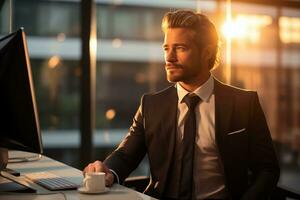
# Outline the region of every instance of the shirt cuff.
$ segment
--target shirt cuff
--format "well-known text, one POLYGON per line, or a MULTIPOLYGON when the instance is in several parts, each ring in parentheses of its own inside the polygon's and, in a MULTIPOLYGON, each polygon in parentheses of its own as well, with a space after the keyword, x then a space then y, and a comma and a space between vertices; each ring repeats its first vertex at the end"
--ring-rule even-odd
POLYGON ((119 179, 119 177, 115 171, 111 169, 109 169, 113 174, 116 178, 116 182, 119 184, 120 184, 119 179))

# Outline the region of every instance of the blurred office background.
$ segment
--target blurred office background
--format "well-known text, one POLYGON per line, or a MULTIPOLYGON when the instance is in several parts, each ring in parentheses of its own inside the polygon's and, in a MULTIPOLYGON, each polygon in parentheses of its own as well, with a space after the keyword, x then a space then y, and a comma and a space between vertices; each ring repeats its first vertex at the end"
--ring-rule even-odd
MULTIPOLYGON (((93 141, 91 161, 95 159, 103 160, 118 144, 127 132, 137 108, 142 94, 148 92, 155 92, 169 85, 165 78, 162 44, 163 36, 160 28, 162 16, 168 11, 183 8, 197 10, 207 15, 215 23, 221 39, 220 54, 220 65, 212 72, 216 77, 223 81, 242 88, 257 90, 267 119, 278 154, 282 171, 280 182, 300 192, 300 183, 300 1, 240 0, 96 0, 97 47, 95 129, 92 134, 93 141)), ((39 112, 45 155, 49 156, 77 168, 82 168, 80 153, 86 151, 81 147, 80 120, 80 108, 82 88, 80 78, 82 74, 81 49, 82 38, 81 1, 77 0, 3 0, 0 12, 0 36, 8 34, 10 29, 15 30, 23 26, 26 32, 39 112)), ((146 158, 133 175, 149 175, 146 158)))

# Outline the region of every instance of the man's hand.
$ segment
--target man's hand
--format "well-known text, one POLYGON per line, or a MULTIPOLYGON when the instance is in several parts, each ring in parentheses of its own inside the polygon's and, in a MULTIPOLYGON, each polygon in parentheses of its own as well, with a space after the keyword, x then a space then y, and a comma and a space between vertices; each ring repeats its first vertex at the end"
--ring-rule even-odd
POLYGON ((89 164, 89 165, 85 167, 83 171, 83 175, 85 176, 85 173, 92 172, 104 172, 105 174, 105 183, 107 187, 111 187, 114 182, 114 176, 107 166, 102 162, 98 160, 94 162, 89 164))

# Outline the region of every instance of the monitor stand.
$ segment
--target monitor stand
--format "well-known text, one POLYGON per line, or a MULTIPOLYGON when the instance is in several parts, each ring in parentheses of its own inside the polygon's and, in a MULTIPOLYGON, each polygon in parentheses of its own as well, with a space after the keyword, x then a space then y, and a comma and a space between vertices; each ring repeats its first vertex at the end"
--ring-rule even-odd
MULTIPOLYGON (((0 181, 0 193, 12 192, 23 193, 35 193, 35 190, 29 187, 23 185, 18 182, 13 181, 9 179, 2 177, 3 176, 1 174, 0 181)), ((0 173, 2 174, 2 172, 0 173)))
POLYGON ((4 177, 7 179, 11 180, 10 182, 0 179, 0 192, 31 192, 29 193, 38 191, 37 190, 37 189, 25 180, 23 178, 16 176, 12 175, 15 173, 11 173, 11 171, 14 172, 14 170, 10 170, 6 168, 8 161, 8 149, 4 148, 0 148, 0 176, 4 177))
POLYGON ((6 168, 8 161, 8 149, 6 148, 1 148, 0 146, 0 171, 1 171, 6 168))
MULTIPOLYGON (((15 182, 11 182, 7 181, 1 179, 0 182, 0 192, 28 192, 32 190, 29 188, 15 182)), ((0 148, 0 173, 3 171, 7 171, 8 169, 6 168, 8 161, 8 149, 4 148, 0 148)))
POLYGON ((23 177, 19 176, 20 177, 12 175, 4 171, 1 171, 1 176, 11 181, 12 181, 13 185, 12 186, 7 188, 7 191, 24 192, 28 193, 28 192, 32 193, 32 192, 34 193, 38 191, 40 187, 29 181, 23 177), (17 186, 18 184, 18 188, 17 186))
POLYGON ((4 148, 0 148, 0 171, 6 171, 6 172, 15 176, 20 176, 20 173, 14 170, 7 168, 6 167, 8 163, 8 149, 4 148))

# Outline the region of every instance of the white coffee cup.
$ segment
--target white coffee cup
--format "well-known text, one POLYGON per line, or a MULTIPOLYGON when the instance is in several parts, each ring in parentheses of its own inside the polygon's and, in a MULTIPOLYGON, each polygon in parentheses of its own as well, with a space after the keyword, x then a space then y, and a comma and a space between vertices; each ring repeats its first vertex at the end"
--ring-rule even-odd
POLYGON ((85 174, 85 178, 83 180, 83 187, 84 187, 86 191, 91 192, 101 192, 105 190, 105 173, 103 172, 89 172, 85 174))

